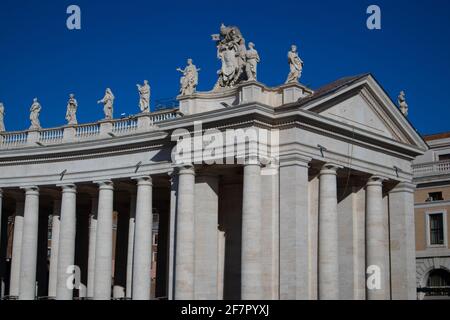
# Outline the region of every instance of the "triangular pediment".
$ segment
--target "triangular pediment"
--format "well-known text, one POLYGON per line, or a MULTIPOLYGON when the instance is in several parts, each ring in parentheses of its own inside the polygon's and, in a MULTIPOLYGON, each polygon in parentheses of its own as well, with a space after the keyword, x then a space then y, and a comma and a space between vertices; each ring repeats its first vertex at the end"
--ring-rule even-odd
POLYGON ((322 116, 333 120, 343 124, 357 128, 378 136, 387 138, 425 150, 428 149, 424 141, 413 127, 371 75, 368 75, 355 82, 321 97, 314 101, 303 106, 302 109, 318 113, 322 116))

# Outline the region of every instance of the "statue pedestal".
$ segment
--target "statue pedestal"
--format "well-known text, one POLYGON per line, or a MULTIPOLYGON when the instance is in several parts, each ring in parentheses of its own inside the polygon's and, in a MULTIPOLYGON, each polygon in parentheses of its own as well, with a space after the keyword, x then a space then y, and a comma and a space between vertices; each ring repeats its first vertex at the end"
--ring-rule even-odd
POLYGON ((65 128, 64 126, 63 137, 63 143, 69 143, 74 141, 75 139, 76 131, 75 127, 71 126, 66 126, 65 128))
POLYGON ((111 137, 112 131, 113 133, 113 125, 111 120, 104 120, 100 122, 100 137, 104 138, 111 137))
POLYGON ((289 83, 281 86, 279 87, 282 91, 283 99, 283 104, 295 103, 296 102, 300 99, 307 96, 311 95, 313 92, 309 89, 299 83, 289 83))
POLYGON ((240 103, 261 102, 262 102, 262 96, 263 86, 254 81, 250 82, 248 82, 243 84, 241 88, 240 97, 240 103))
POLYGON ((137 126, 138 130, 140 130, 144 131, 150 129, 153 125, 150 112, 145 112, 147 113, 141 113, 137 115, 137 126))
POLYGON ((30 130, 29 132, 28 130, 27 141, 27 145, 30 146, 37 146, 37 142, 38 142, 40 138, 40 134, 39 130, 30 130))

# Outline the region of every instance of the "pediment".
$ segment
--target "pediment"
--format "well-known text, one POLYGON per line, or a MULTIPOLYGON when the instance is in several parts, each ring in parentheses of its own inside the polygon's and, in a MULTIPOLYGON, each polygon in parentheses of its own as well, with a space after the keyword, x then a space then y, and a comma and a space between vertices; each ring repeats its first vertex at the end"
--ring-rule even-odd
POLYGON ((424 150, 428 149, 426 144, 410 123, 375 80, 372 76, 368 76, 353 84, 324 97, 313 103, 303 107, 303 109, 318 113, 320 115, 346 125, 361 129, 373 134, 394 140, 398 142, 418 147, 424 150))

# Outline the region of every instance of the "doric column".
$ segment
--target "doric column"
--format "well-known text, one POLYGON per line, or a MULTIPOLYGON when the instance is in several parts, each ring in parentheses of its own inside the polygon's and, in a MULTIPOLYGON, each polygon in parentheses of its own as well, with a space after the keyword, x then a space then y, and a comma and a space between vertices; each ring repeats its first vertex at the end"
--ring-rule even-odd
POLYGON ((280 233, 279 237, 280 241, 279 247, 280 253, 280 299, 285 300, 305 300, 309 299, 309 284, 310 276, 309 263, 311 258, 309 247, 309 226, 310 222, 308 208, 309 210, 309 185, 308 174, 310 158, 296 157, 295 158, 281 159, 280 164, 280 190, 279 194, 280 200, 280 233))
POLYGON ((61 199, 55 199, 53 204, 52 221, 52 228, 51 235, 52 233, 51 242, 51 251, 49 269, 49 281, 48 296, 56 298, 57 285, 58 263, 59 240, 60 232, 60 225, 61 203, 61 199))
POLYGON ((22 243, 20 275, 20 281, 19 300, 35 300, 37 255, 38 237, 39 203, 39 188, 35 186, 23 188, 25 191, 25 198, 24 221, 22 243))
POLYGON ((320 172, 319 193, 319 262, 318 270, 319 276, 319 300, 335 300, 339 299, 339 294, 338 281, 339 277, 338 268, 339 263, 338 256, 338 226, 337 203, 337 172, 338 166, 331 164, 325 164, 320 172))
POLYGON ((388 268, 388 214, 384 209, 382 190, 382 178, 374 176, 369 179, 366 188, 366 270, 374 275, 374 280, 373 287, 367 287, 367 300, 380 300, 389 299, 388 268), (378 281, 380 286, 378 287, 377 283, 378 281), (377 282, 376 278, 380 278, 377 282))
POLYGON ((22 244, 23 232, 24 208, 24 202, 22 201, 16 200, 16 204, 14 222, 13 246, 12 253, 11 265, 10 282, 10 296, 17 297, 19 296, 20 276, 22 244))
POLYGON ((124 299, 126 295, 126 282, 127 260, 127 256, 128 250, 127 246, 128 238, 128 225, 129 219, 128 208, 123 205, 116 209, 117 215, 116 233, 115 240, 114 270, 113 299, 124 299))
POLYGON ((88 265, 87 298, 94 298, 94 291, 95 283, 94 285, 95 273, 95 252, 96 248, 97 226, 97 218, 98 204, 98 200, 97 196, 93 196, 91 200, 91 213, 89 216, 89 234, 88 257, 88 265))
POLYGON ((133 300, 150 300, 151 280, 151 268, 152 246, 152 206, 152 180, 150 176, 146 176, 137 178, 136 216, 135 225, 135 237, 134 252, 132 296, 133 300))
POLYGON ((133 191, 130 198, 130 210, 128 230, 128 242, 127 265, 126 295, 127 299, 132 297, 132 290, 133 268, 134 250, 135 228, 135 224, 136 202, 136 195, 134 191, 133 191))
POLYGON ((113 199, 114 193, 112 180, 103 181, 97 182, 99 186, 98 209, 96 240, 95 261, 94 288, 94 300, 111 300, 112 269, 112 239, 113 233, 112 229, 113 223, 113 199))
POLYGON ((194 279, 195 295, 195 300, 216 300, 218 297, 218 211, 218 193, 219 183, 217 175, 203 174, 198 176, 195 185, 195 266, 195 275, 194 279))
POLYGON ((261 168, 260 164, 253 160, 249 160, 244 166, 243 189, 242 226, 242 250, 241 273, 241 298, 244 300, 259 300, 264 297, 262 273, 261 240, 261 228, 261 168))
POLYGON ((414 200, 415 184, 404 182, 398 184, 389 194, 389 213, 390 231, 391 267, 390 272, 392 291, 392 299, 397 300, 416 300, 416 274, 415 251, 415 231, 414 208, 414 200))
POLYGON ((56 300, 73 300, 73 288, 68 288, 67 283, 67 279, 71 276, 67 272, 70 267, 74 266, 75 256, 76 224, 76 186, 72 184, 65 185, 61 185, 62 190, 61 211, 60 231, 58 257, 58 266, 57 289, 56 300))
POLYGON ((169 173, 170 179, 171 188, 170 195, 170 200, 169 235, 169 256, 168 261, 169 265, 168 272, 168 300, 174 300, 174 290, 175 258, 175 251, 176 243, 175 245, 176 222, 177 202, 178 180, 178 175, 173 171, 169 173))
POLYGON ((175 300, 190 300, 194 299, 194 238, 194 218, 195 220, 194 210, 195 172, 193 166, 185 166, 178 169, 179 178, 178 185, 178 196, 176 225, 176 249, 175 272, 175 300))

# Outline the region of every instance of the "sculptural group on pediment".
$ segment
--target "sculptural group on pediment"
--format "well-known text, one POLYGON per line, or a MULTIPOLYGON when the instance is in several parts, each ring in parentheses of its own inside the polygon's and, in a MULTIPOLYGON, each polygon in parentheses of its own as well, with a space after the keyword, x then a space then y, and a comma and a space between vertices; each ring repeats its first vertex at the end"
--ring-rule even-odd
POLYGON ((221 61, 222 66, 218 72, 218 79, 214 89, 227 88, 235 86, 235 85, 244 81, 256 80, 257 72, 257 64, 259 63, 260 59, 259 55, 255 48, 254 44, 250 42, 248 50, 246 47, 246 43, 244 38, 238 27, 234 26, 225 26, 223 23, 220 28, 220 33, 212 36, 216 42, 217 50, 217 56, 221 61))

